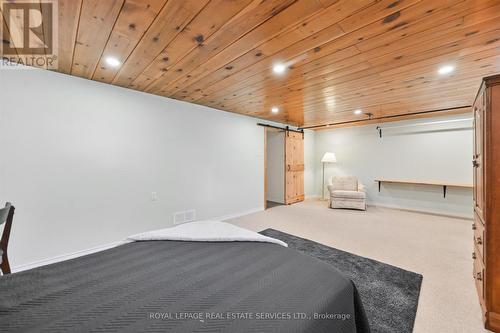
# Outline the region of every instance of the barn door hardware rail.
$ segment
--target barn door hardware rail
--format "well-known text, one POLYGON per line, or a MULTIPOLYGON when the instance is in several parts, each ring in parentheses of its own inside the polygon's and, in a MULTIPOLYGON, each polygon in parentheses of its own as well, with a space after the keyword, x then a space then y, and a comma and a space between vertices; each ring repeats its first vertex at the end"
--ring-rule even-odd
POLYGON ((257 123, 258 126, 269 127, 267 128, 272 128, 284 131, 289 131, 293 132, 300 133, 303 135, 304 135, 304 130, 302 129, 297 129, 299 130, 292 129, 288 126, 284 127, 275 126, 267 124, 261 123, 257 123))

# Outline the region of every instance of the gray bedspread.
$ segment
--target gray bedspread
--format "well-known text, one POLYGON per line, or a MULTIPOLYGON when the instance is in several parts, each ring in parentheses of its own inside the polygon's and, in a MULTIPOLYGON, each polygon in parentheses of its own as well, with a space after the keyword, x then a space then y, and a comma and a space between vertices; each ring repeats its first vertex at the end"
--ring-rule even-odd
POLYGON ((0 332, 7 332, 312 332, 316 333, 369 332, 367 321, 356 290, 352 282, 331 266, 313 258, 275 244, 243 242, 222 242, 218 243, 165 241, 147 241, 127 244, 91 255, 27 271, 0 277, 0 332))

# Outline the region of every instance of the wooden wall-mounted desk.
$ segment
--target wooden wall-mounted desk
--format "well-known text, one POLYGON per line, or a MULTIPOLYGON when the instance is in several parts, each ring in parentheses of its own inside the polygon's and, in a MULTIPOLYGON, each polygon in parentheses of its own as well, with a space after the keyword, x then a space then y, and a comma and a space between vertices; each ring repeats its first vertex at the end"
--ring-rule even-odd
POLYGON ((468 188, 473 189, 473 184, 457 183, 442 182, 430 181, 404 180, 384 179, 375 179, 375 182, 378 182, 378 189, 380 193, 382 183, 404 184, 411 185, 434 186, 439 186, 443 188, 443 197, 446 197, 447 187, 464 188, 468 188))

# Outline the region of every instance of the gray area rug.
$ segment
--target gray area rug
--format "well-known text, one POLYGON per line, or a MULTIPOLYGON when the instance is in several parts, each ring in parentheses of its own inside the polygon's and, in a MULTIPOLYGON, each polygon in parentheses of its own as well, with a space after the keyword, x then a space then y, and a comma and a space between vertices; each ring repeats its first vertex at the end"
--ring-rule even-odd
POLYGON ((302 238, 272 229, 267 229, 259 233, 286 242, 290 248, 319 259, 335 267, 354 282, 359 292, 372 332, 377 333, 408 333, 413 331, 419 296, 423 276, 419 274, 363 257, 333 248, 302 238))

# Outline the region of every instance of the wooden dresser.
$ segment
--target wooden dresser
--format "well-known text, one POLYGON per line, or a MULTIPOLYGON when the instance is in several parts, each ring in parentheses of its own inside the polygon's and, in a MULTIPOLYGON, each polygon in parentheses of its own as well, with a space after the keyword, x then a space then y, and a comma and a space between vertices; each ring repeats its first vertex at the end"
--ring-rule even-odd
POLYGON ((474 248, 472 256, 474 260, 473 267, 473 275, 483 314, 483 320, 487 328, 495 332, 500 332, 500 75, 484 78, 473 106, 474 126, 474 154, 473 158, 474 174, 474 213, 473 232, 474 248))

